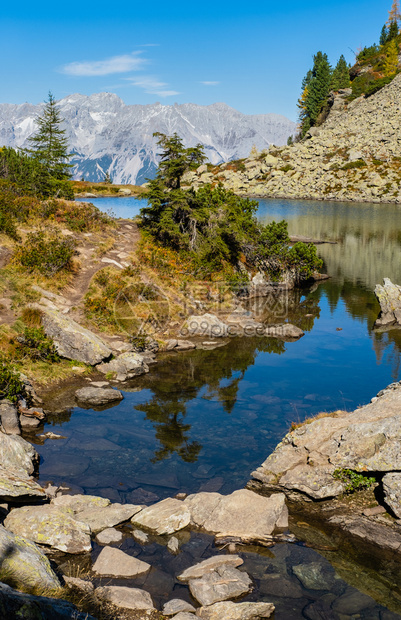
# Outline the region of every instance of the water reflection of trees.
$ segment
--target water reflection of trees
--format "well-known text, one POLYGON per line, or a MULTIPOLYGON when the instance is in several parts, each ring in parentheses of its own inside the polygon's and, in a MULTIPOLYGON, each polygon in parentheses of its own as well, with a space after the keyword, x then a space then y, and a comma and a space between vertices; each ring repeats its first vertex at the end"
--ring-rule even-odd
POLYGON ((190 440, 191 425, 185 422, 188 404, 205 390, 202 395, 205 399, 219 402, 227 413, 231 413, 236 403, 240 384, 248 367, 254 364, 257 356, 260 352, 282 354, 286 349, 286 343, 270 338, 252 338, 233 339, 225 345, 214 350, 192 350, 183 355, 170 354, 156 366, 152 368, 152 372, 142 379, 142 387, 150 389, 154 396, 145 404, 136 405, 135 409, 144 413, 155 429, 155 433, 160 446, 155 453, 154 462, 162 460, 175 453, 186 462, 196 462, 203 446, 199 442, 190 440))

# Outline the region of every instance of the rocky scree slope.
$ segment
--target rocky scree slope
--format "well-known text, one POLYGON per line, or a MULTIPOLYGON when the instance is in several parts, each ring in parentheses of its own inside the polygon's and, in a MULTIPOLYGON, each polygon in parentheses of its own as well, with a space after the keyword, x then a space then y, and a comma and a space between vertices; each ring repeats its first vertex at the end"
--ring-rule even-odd
POLYGON ((363 96, 347 104, 349 89, 332 96, 332 106, 327 121, 318 128, 312 128, 303 141, 289 146, 278 148, 270 147, 269 151, 239 162, 226 163, 214 168, 203 166, 195 173, 188 173, 185 178, 186 184, 198 187, 203 184, 221 182, 225 187, 243 195, 253 195, 259 197, 277 197, 328 200, 342 200, 401 203, 401 76, 399 74, 390 84, 368 98, 363 96))
MULTIPOLYGON (((74 178, 94 182, 102 181, 107 171, 115 184, 142 184, 147 177, 153 178, 158 165, 156 140, 152 135, 154 131, 171 135, 175 132, 182 138, 185 147, 195 146, 198 142, 204 145, 207 158, 214 164, 247 156, 255 144, 258 149, 266 148, 271 144, 285 144, 289 135, 294 134, 296 124, 285 117, 277 114, 245 115, 223 103, 218 103, 207 106, 187 104, 169 106, 158 103, 147 105, 127 105, 116 95, 109 93, 100 93, 89 96, 74 94, 59 101, 58 106, 65 123, 69 146, 73 156, 70 161, 74 166, 74 178)), ((42 105, 24 104, 20 105, 0 104, 0 145, 15 147, 26 147, 28 138, 36 129, 34 118, 42 112, 42 105)))

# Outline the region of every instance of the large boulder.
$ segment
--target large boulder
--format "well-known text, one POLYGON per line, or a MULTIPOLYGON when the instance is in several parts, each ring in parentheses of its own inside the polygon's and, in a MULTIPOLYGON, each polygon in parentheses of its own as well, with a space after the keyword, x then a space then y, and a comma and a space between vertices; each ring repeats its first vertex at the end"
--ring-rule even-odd
POLYGON ((25 537, 39 544, 47 546, 67 553, 76 554, 83 553, 91 551, 90 528, 84 523, 73 518, 72 511, 66 512, 61 511, 58 507, 46 505, 44 506, 26 506, 12 510, 7 517, 4 522, 5 527, 10 531, 25 537))
POLYGON ((4 527, 0 525, 0 555, 1 559, 0 568, 0 580, 5 581, 11 581, 16 587, 27 590, 37 591, 38 589, 51 591, 60 588, 60 583, 56 575, 53 571, 47 558, 44 554, 32 541, 8 531, 4 527))
POLYGON ((181 330, 181 335, 208 337, 214 338, 227 336, 228 332, 228 325, 222 321, 216 316, 210 313, 206 313, 198 316, 194 315, 189 316, 181 330))
POLYGON ((1 429, 5 434, 12 435, 21 435, 21 431, 19 422, 19 418, 17 408, 14 404, 9 401, 5 399, 0 402, 0 411, 1 429))
POLYGON ((133 352, 125 352, 109 362, 100 364, 96 368, 103 374, 112 374, 117 381, 123 381, 149 372, 149 368, 145 360, 143 355, 133 352))
POLYGON ((122 586, 103 586, 96 588, 95 592, 96 596, 100 599, 108 602, 120 608, 136 610, 153 611, 155 610, 152 599, 149 593, 141 589, 122 586))
POLYGON ((247 538, 262 538, 273 533, 274 529, 288 526, 288 512, 285 502, 285 497, 283 493, 276 493, 267 498, 245 489, 234 491, 231 495, 225 496, 215 493, 208 493, 204 492, 188 496, 183 503, 189 508, 191 515, 191 524, 209 533, 222 535, 235 536, 247 538))
POLYGON ((26 502, 41 499, 46 499, 46 494, 44 490, 34 479, 30 477, 21 470, 14 471, 0 466, 0 497, 1 501, 22 501, 26 502))
POLYGON ((109 358, 112 354, 111 349, 97 336, 87 329, 78 324, 77 322, 56 310, 50 308, 42 309, 42 324, 47 336, 52 338, 60 356, 64 358, 81 362, 91 365, 96 365, 109 358))
POLYGON ((384 285, 376 285, 374 292, 380 305, 381 311, 379 316, 375 323, 375 327, 386 326, 394 324, 401 324, 401 287, 392 283, 389 278, 383 278, 384 285))
POLYGON ((347 482, 335 472, 350 469, 368 476, 381 472, 385 474, 393 474, 395 478, 384 476, 383 483, 388 503, 396 513, 396 473, 401 470, 401 458, 399 447, 401 440, 401 421, 399 413, 401 406, 401 385, 397 383, 384 390, 367 405, 352 412, 335 412, 310 420, 286 435, 274 451, 257 470, 252 473, 255 483, 250 483, 252 488, 261 487, 266 491, 282 490, 295 499, 302 499, 305 495, 318 500, 331 498, 342 494, 346 489, 347 482))
POLYGON ((142 527, 156 534, 161 535, 171 534, 184 528, 189 525, 191 518, 190 511, 184 502, 170 497, 142 510, 132 518, 132 523, 137 526, 142 527))
POLYGON ((39 462, 39 456, 38 454, 31 444, 19 436, 13 435, 7 435, 4 433, 0 432, 0 466, 11 471, 19 471, 29 475, 33 474, 39 462))
POLYGON ((85 612, 81 612, 71 603, 63 600, 41 596, 34 596, 17 591, 5 584, 0 583, 0 617, 6 619, 18 619, 59 620, 95 620, 85 612))

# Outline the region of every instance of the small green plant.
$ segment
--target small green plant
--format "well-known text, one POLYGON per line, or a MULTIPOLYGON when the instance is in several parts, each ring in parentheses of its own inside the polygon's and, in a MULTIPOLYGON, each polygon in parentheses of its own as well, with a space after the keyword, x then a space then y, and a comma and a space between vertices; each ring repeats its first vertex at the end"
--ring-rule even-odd
POLYGON ((286 164, 279 169, 284 172, 286 172, 285 173, 289 171, 294 170, 294 167, 290 164, 286 164))
POLYGON ((149 337, 145 334, 135 334, 130 338, 130 342, 132 345, 135 351, 139 353, 144 352, 147 348, 150 342, 150 341, 149 337))
POLYGON ((8 398, 11 402, 16 403, 20 395, 24 395, 25 391, 24 385, 19 376, 11 366, 10 362, 4 358, 0 358, 0 398, 8 398))
POLYGON ((75 248, 76 242, 70 237, 66 238, 56 230, 52 230, 46 233, 42 229, 28 234, 26 241, 19 247, 15 255, 15 260, 21 265, 32 271, 36 270, 49 278, 62 269, 70 269, 72 266, 72 259, 76 252, 75 248))
POLYGON ((53 341, 51 338, 47 337, 42 327, 26 327, 24 331, 23 335, 17 337, 18 347, 19 351, 23 356, 27 356, 34 360, 39 360, 51 362, 59 362, 60 358, 53 341))
POLYGON ((359 168, 366 167, 367 165, 365 161, 361 159, 357 159, 359 160, 348 162, 342 166, 342 170, 358 169, 359 168))
POLYGON ((341 481, 345 486, 345 490, 347 493, 351 493, 355 491, 360 490, 366 489, 373 485, 376 481, 374 477, 368 477, 361 473, 356 472, 350 469, 338 468, 333 473, 333 478, 341 481))

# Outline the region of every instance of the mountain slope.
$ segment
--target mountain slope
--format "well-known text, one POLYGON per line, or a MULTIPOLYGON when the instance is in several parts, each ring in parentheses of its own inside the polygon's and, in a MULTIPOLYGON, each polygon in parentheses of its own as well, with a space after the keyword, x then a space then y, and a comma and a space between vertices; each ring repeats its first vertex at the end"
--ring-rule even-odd
POLYGON ((255 158, 248 158, 239 166, 232 162, 207 170, 201 169, 198 174, 190 174, 186 176, 187 183, 197 186, 207 182, 220 182, 237 193, 265 197, 303 198, 401 203, 401 74, 396 76, 392 82, 370 97, 361 97, 347 104, 345 92, 335 97, 328 119, 321 127, 311 129, 302 142, 277 149, 273 148, 255 158))
MULTIPOLYGON (((169 106, 158 103, 150 105, 126 105, 116 94, 101 93, 88 96, 74 94, 59 101, 60 115, 64 118, 71 151, 75 153, 71 161, 74 165, 74 177, 92 181, 102 181, 107 170, 115 183, 143 183, 146 177, 152 177, 157 167, 157 146, 152 134, 157 131, 170 135, 176 131, 187 147, 202 143, 209 161, 215 164, 248 156, 254 143, 258 149, 266 148, 271 144, 280 145, 286 143, 288 136, 295 132, 295 123, 283 116, 275 114, 247 116, 222 103, 205 106, 186 104, 169 106)), ((34 120, 44 106, 27 104, 18 105, 0 104, 0 145, 19 147, 27 146, 27 139, 35 129, 34 120)))

